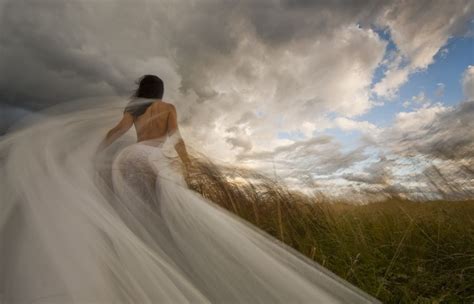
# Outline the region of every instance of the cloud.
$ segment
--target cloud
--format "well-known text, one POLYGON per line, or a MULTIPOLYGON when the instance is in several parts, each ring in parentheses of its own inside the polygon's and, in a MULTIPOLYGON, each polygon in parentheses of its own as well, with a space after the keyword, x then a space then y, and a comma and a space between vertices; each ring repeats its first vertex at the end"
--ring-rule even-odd
POLYGON ((425 69, 433 62, 434 58, 446 43, 450 37, 468 31, 467 25, 474 12, 474 5, 472 1, 456 1, 452 2, 440 0, 436 1, 424 0, 408 4, 403 1, 394 1, 378 16, 377 23, 388 30, 397 48, 394 55, 399 59, 388 67, 382 80, 374 86, 374 92, 381 97, 393 98, 401 85, 407 81, 410 74, 425 69))
POLYGON ((234 136, 228 136, 230 137, 226 137, 226 142, 230 144, 235 148, 236 147, 242 148, 244 151, 248 151, 252 149, 252 144, 251 140, 247 137, 241 136, 236 137, 234 136))
POLYGON ((445 84, 443 83, 437 83, 435 92, 435 96, 438 97, 442 97, 444 95, 445 91, 445 84))
POLYGON ((380 133, 377 144, 391 161, 384 165, 392 170, 391 189, 396 189, 395 193, 414 199, 463 199, 472 197, 474 193, 474 186, 472 182, 474 178, 474 141, 472 135, 474 124, 472 118, 474 114, 474 102, 463 102, 455 107, 447 107, 437 104, 422 108, 409 112, 402 112, 397 115, 394 125, 380 133))
POLYGON ((218 158, 232 159, 241 149, 274 147, 280 143, 276 138, 278 132, 302 132, 307 138, 324 123, 327 112, 335 112, 350 118, 371 110, 370 88, 373 73, 384 56, 386 44, 369 26, 357 26, 358 21, 378 12, 381 6, 374 2, 359 6, 324 3, 316 5, 296 1, 242 2, 203 1, 198 3, 135 1, 122 0, 97 2, 83 1, 3 1, 0 38, 2 74, 0 80, 0 102, 35 110, 63 101, 85 97, 118 94, 126 97, 134 90, 136 79, 143 74, 156 73, 165 80, 165 99, 176 104, 184 133, 195 141, 205 152, 212 153, 218 158), (241 134, 227 135, 225 130, 236 124, 239 128, 246 124, 245 143, 241 134))
POLYGON ((364 187, 364 190, 369 190, 375 186, 378 186, 377 189, 382 192, 387 190, 390 186, 392 182, 392 174, 390 169, 394 165, 388 160, 383 156, 374 161, 370 163, 362 170, 358 172, 350 172, 342 174, 341 177, 349 181, 355 182, 364 187))
POLYGON ((0 135, 2 135, 7 132, 8 129, 15 123, 16 123, 26 116, 32 114, 32 112, 26 109, 2 104, 0 104, 0 135))
POLYGON ((381 131, 378 127, 371 123, 367 121, 359 121, 353 120, 343 117, 339 117, 335 119, 335 123, 341 130, 346 131, 352 131, 354 130, 362 132, 363 134, 370 135, 376 135, 381 131))
POLYGON ((464 94, 467 100, 474 100, 474 66, 470 65, 469 65, 465 71, 463 75, 462 82, 464 94))
MULTIPOLYGON (((44 1, 0 0, 0 68, 0 101, 5 108, 15 108, 4 113, 10 118, 2 121, 4 129, 19 117, 21 111, 35 111, 63 101, 92 96, 120 95, 127 99, 135 87, 135 80, 143 74, 156 73, 165 81, 165 99, 176 105, 183 135, 189 143, 216 159, 232 161, 238 160, 268 169, 275 163, 280 173, 289 178, 305 178, 310 183, 331 183, 322 176, 336 174, 345 167, 353 167, 367 159, 367 144, 348 152, 334 138, 321 136, 322 131, 335 126, 345 131, 355 130, 372 137, 371 142, 377 142, 384 134, 402 143, 406 134, 421 138, 430 132, 426 124, 451 113, 451 109, 421 101, 423 96, 418 96, 420 109, 399 114, 392 130, 385 131, 358 117, 368 112, 378 103, 375 97, 393 97, 412 73, 425 69, 451 36, 463 33, 463 28, 474 9, 471 1, 419 1, 409 4, 404 1, 369 1, 357 2, 290 0, 255 1, 128 1, 74 1, 52 0, 44 1), (387 53, 388 43, 374 29, 388 31, 396 49, 387 53), (382 66, 386 73, 378 83, 373 84, 375 71, 382 66), (281 133, 298 134, 297 138, 279 138, 281 133)), ((466 97, 473 97, 471 72, 466 71, 463 83, 466 97)), ((366 174, 345 172, 346 180, 367 178, 366 174)), ((444 118, 446 128, 453 128, 453 123, 444 118)))
POLYGON ((469 159, 474 158, 474 141, 472 138, 472 132, 474 125, 471 118, 474 114, 474 102, 464 102, 455 108, 448 108, 438 105, 427 108, 421 109, 415 112, 407 113, 400 113, 391 136, 392 141, 391 145, 397 145, 398 147, 394 149, 408 153, 418 153, 442 159, 460 160, 465 158, 469 159))
POLYGON ((408 5, 402 1, 393 3, 384 13, 379 19, 379 23, 389 27, 392 38, 400 51, 401 55, 407 58, 411 67, 417 69, 425 68, 433 62, 434 57, 452 35, 458 34, 467 30, 467 24, 472 16, 474 6, 471 1, 462 1, 448 2, 441 0, 434 1, 430 0, 417 1, 408 5))
MULTIPOLYGON (((299 129, 299 123, 313 123, 314 113, 336 112, 349 117, 367 112, 374 105, 370 98, 370 87, 373 74, 383 57, 387 43, 369 28, 374 22, 393 30, 404 55, 417 54, 407 41, 418 41, 408 29, 415 27, 417 10, 398 1, 390 2, 370 1, 352 4, 299 1, 238 2, 204 1, 198 3, 176 2, 166 5, 160 2, 122 0, 97 2, 52 0, 47 2, 3 1, 0 44, 4 54, 0 60, 5 72, 0 81, 2 102, 37 109, 65 100, 82 97, 113 94, 128 95, 134 88, 133 81, 145 73, 155 72, 164 78, 166 86, 165 97, 180 105, 181 118, 187 125, 205 122, 212 126, 225 115, 230 121, 248 111, 249 107, 260 108, 269 117, 261 122, 272 122, 287 109, 292 110, 284 114, 282 128, 299 129), (5 75, 18 80, 13 84, 5 75)), ((433 30, 438 19, 444 22, 456 13, 461 15, 441 33, 450 33, 462 23, 466 14, 462 9, 468 5, 461 2, 447 10, 438 10, 429 5, 430 14, 435 16, 426 27, 433 30)), ((406 80, 402 77, 387 87, 398 86, 406 80)), ((426 44, 420 44, 416 49, 423 49, 426 44)))
POLYGON ((395 97, 398 91, 399 87, 407 81, 411 70, 407 67, 397 67, 392 69, 388 69, 385 73, 384 78, 379 82, 375 84, 373 90, 378 96, 385 97, 391 99, 395 97))
POLYGON ((346 168, 350 167, 356 163, 368 159, 363 148, 359 148, 349 151, 343 151, 343 146, 333 138, 329 136, 320 136, 309 139, 297 141, 293 143, 281 145, 270 150, 256 151, 239 154, 238 161, 242 164, 257 169, 261 172, 271 176, 277 176, 282 178, 289 186, 300 190, 305 189, 310 192, 319 191, 323 187, 320 183, 328 178, 332 180, 335 173, 346 168))
MULTIPOLYGON (((420 91, 417 95, 414 96, 409 100, 404 101, 402 105, 405 109, 411 106, 415 107, 419 107, 426 108, 430 106, 432 102, 427 96, 426 96, 424 91, 420 91)), ((439 91, 440 87, 443 91, 444 89, 445 88, 441 86, 437 86, 435 93, 438 96, 439 91)), ((402 115, 404 114, 402 111, 402 115)))
POLYGON ((449 112, 450 109, 439 104, 421 108, 408 112, 401 112, 396 115, 393 126, 387 129, 381 134, 379 143, 380 145, 389 147, 397 153, 407 152, 415 153, 415 150, 412 150, 419 142, 427 137, 432 127, 439 118, 440 114, 449 112))

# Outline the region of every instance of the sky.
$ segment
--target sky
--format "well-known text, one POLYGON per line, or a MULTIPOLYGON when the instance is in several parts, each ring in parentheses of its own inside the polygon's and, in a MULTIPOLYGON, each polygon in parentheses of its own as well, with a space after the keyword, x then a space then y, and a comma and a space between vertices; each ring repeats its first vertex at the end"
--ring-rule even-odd
POLYGON ((474 196, 474 146, 473 142, 474 92, 474 3, 468 0, 348 1, 273 0, 259 1, 83 0, 0 0, 0 132, 5 133, 10 125, 26 114, 78 98, 117 95, 127 98, 135 87, 135 81, 143 74, 156 74, 165 81, 165 100, 176 105, 183 135, 190 146, 221 162, 251 168, 276 176, 292 187, 310 193, 322 193, 339 198, 350 197, 355 200, 377 199, 395 195, 415 199, 464 198, 474 196))

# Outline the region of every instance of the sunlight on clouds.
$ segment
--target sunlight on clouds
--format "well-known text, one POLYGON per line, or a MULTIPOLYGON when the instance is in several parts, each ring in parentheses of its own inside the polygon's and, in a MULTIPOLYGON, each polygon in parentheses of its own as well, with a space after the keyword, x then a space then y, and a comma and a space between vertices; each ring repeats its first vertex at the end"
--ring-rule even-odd
POLYGON ((410 71, 407 67, 400 68, 396 68, 387 70, 383 79, 375 85, 373 90, 377 95, 391 99, 395 97, 398 91, 399 87, 407 81, 410 71))
MULTIPOLYGON (((409 196, 418 191, 450 191, 433 189, 438 172, 455 179, 460 176, 469 176, 465 168, 472 168, 471 146, 472 140, 466 127, 471 125, 466 114, 472 113, 472 106, 465 102, 453 107, 430 100, 429 88, 418 88, 401 102, 402 112, 387 100, 395 101, 400 89, 414 73, 425 72, 438 56, 449 58, 447 45, 450 38, 465 33, 465 26, 474 16, 474 3, 470 1, 421 0, 408 4, 403 1, 370 1, 353 3, 314 1, 202 1, 198 3, 182 1, 86 1, 27 1, 6 0, 0 2, 0 45, 1 51, 0 99, 7 107, 21 110, 9 110, 13 118, 4 120, 2 131, 24 111, 35 111, 63 101, 92 96, 119 95, 125 100, 135 88, 134 81, 143 74, 158 74, 165 82, 165 100, 176 105, 183 136, 190 146, 216 160, 249 167, 278 175, 290 185, 306 191, 325 191, 339 196, 349 192, 376 197, 399 194, 409 196), (382 129, 369 114, 374 112, 375 106, 387 106, 378 112, 389 111, 394 123, 382 129), (417 172, 407 172, 410 166, 417 172)), ((470 64, 461 79, 466 101, 474 99, 474 68, 470 64)), ((443 83, 437 83, 435 94, 437 102, 448 92, 443 83)))
POLYGON ((383 79, 375 85, 374 92, 381 97, 394 98, 400 86, 407 82, 410 74, 426 69, 433 61, 435 56, 442 48, 451 36, 461 31, 472 17, 474 10, 474 5, 472 1, 459 1, 453 2, 441 0, 437 1, 418 1, 410 4, 410 9, 405 9, 402 5, 392 4, 378 20, 378 24, 389 29, 390 35, 398 50, 396 52, 398 59, 388 66, 383 79), (422 9, 423 14, 419 14, 422 9))
POLYGON ((343 117, 339 117, 335 119, 336 126, 337 125, 341 130, 346 131, 351 131, 355 130, 370 135, 375 135, 375 136, 381 131, 378 127, 371 123, 367 121, 357 121, 353 120, 343 117))
POLYGON ((394 129, 405 134, 409 135, 410 132, 414 132, 419 131, 421 127, 426 126, 431 124, 438 114, 445 112, 449 109, 439 104, 438 104, 431 107, 427 107, 419 109, 415 111, 409 112, 401 112, 397 114, 394 125, 394 129))

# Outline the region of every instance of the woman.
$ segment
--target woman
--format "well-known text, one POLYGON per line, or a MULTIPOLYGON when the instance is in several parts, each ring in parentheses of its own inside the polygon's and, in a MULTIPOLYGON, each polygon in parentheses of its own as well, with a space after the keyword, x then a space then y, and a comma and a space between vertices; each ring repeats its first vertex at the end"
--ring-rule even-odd
POLYGON ((188 189, 181 168, 186 172, 191 162, 179 132, 175 107, 163 101, 163 83, 157 76, 147 75, 141 79, 134 97, 126 107, 122 119, 100 143, 98 156, 94 158, 96 131, 115 116, 113 103, 103 102, 101 109, 95 102, 84 102, 57 109, 46 119, 37 120, 0 141, 0 154, 5 160, 0 173, 0 189, 4 197, 0 209, 0 303, 367 303, 375 300, 285 245, 188 189), (134 123, 138 142, 130 144, 119 140, 134 123))
POLYGON ((164 90, 164 85, 162 80, 158 77, 154 75, 144 75, 139 82, 139 86, 134 95, 135 99, 126 107, 124 114, 120 122, 112 129, 107 133, 106 137, 99 147, 99 151, 103 149, 122 135, 134 124, 136 129, 137 137, 137 142, 150 141, 159 142, 163 142, 167 135, 175 136, 177 141, 175 148, 184 164, 188 167, 190 161, 185 146, 184 142, 180 136, 177 121, 177 117, 176 108, 171 104, 162 101, 164 90))

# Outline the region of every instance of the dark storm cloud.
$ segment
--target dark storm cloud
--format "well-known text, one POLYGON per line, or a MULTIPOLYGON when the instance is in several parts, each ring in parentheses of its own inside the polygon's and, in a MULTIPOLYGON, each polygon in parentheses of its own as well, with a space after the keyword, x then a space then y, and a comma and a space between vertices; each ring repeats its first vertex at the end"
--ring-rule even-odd
MULTIPOLYGON (((372 1, 201 1, 197 2, 147 1, 76 1, 50 0, 41 1, 5 0, 1 9, 1 28, 0 41, 2 49, 1 67, 9 77, 3 76, 0 80, 3 102, 27 105, 35 108, 71 98, 114 93, 123 94, 131 91, 131 81, 137 77, 130 72, 130 65, 153 56, 161 55, 173 58, 182 80, 180 84, 183 91, 193 89, 201 101, 215 97, 217 93, 210 78, 234 64, 228 61, 237 50, 238 42, 254 31, 263 43, 271 47, 279 46, 283 48, 290 43, 315 39, 335 33, 340 28, 352 24, 375 23, 385 12, 410 10, 411 6, 396 2, 372 1), (26 73, 31 74, 16 85, 8 80, 12 77, 18 79, 26 73)), ((420 4, 416 7, 428 7, 420 4)))
POLYGON ((31 113, 32 112, 22 108, 21 108, 10 106, 6 104, 0 104, 0 135, 3 135, 4 131, 8 130, 8 128, 12 126, 14 123, 18 121, 23 117, 31 113))
POLYGON ((3 71, 0 81, 0 89, 2 93, 2 102, 37 109, 57 102, 84 96, 105 94, 111 86, 115 89, 124 88, 121 75, 114 71, 115 67, 102 56, 87 48, 83 30, 79 26, 75 26, 74 21, 69 19, 72 10, 81 15, 83 10, 80 6, 60 1, 23 1, 7 1, 3 6, 0 26, 2 30, 0 36, 2 55, 0 62, 3 71))
MULTIPOLYGON (((255 34, 267 56, 272 56, 291 45, 296 52, 300 46, 335 35, 339 35, 341 29, 354 24, 365 26, 378 23, 383 16, 393 16, 397 12, 411 11, 413 6, 397 1, 273 1, 130 1, 126 0, 108 1, 78 1, 46 0, 42 1, 4 0, 0 9, 0 46, 2 53, 0 64, 3 72, 0 79, 1 102, 34 109, 45 107, 60 101, 83 97, 115 94, 128 95, 133 89, 133 81, 142 74, 158 68, 149 62, 159 55, 169 59, 178 76, 176 85, 184 94, 191 90, 198 96, 193 100, 199 103, 220 97, 214 83, 215 78, 233 69, 237 64, 236 76, 242 81, 255 82, 256 70, 251 63, 241 62, 248 55, 239 48, 239 43, 255 34)), ((293 90, 299 90, 304 80, 291 78, 286 72, 279 76, 277 96, 291 96, 293 90)), ((339 71, 336 62, 347 56, 338 53, 338 58, 325 58, 324 62, 319 62, 313 68, 323 71, 339 71)), ((375 55, 364 51, 359 58, 363 67, 373 68, 375 55)), ((222 103, 215 109, 214 119, 224 113, 226 104, 222 103)), ((352 45, 346 52, 354 57, 354 50, 362 50, 363 46, 352 45)), ((318 104, 335 98, 311 96, 318 104)), ((460 11, 464 2, 458 1, 451 6, 460 11)), ((426 5, 427 15, 432 13, 434 5, 426 5)), ((421 4, 416 6, 410 16, 417 13, 421 4)), ((318 109, 312 105, 306 112, 318 109)), ((347 65, 339 70, 347 70, 347 65)))

